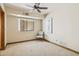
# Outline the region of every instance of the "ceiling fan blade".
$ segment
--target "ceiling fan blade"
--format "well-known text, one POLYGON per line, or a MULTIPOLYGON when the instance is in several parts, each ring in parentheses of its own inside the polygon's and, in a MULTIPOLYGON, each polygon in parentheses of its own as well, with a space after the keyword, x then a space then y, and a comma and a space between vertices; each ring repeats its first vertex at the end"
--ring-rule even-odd
POLYGON ((38 9, 36 10, 40 13, 42 12, 38 9))
POLYGON ((48 7, 39 7, 39 9, 48 9, 48 7))

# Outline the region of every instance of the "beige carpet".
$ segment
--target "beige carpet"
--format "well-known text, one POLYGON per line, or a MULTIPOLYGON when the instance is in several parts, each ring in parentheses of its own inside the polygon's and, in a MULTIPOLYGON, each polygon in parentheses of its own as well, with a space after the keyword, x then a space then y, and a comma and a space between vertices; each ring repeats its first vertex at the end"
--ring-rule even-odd
POLYGON ((33 40, 35 41, 21 42, 23 43, 9 44, 6 49, 7 50, 0 51, 2 56, 5 56, 3 55, 8 56, 74 56, 79 55, 75 53, 60 47, 53 44, 49 43, 45 41, 33 40))

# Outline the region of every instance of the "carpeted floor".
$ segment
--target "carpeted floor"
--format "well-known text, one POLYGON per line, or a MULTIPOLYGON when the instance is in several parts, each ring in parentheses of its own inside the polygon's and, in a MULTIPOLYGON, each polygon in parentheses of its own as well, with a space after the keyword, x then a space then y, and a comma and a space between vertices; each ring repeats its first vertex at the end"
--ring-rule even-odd
POLYGON ((71 51, 65 49, 58 46, 45 41, 37 40, 33 40, 35 41, 31 41, 19 43, 13 44, 9 44, 5 50, 1 51, 0 51, 2 56, 74 56, 79 55, 71 51))

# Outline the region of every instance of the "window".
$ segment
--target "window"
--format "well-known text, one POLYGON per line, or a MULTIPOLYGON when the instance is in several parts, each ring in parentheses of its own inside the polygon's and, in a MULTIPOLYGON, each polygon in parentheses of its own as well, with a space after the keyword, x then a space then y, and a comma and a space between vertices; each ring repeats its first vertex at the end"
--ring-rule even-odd
POLYGON ((33 31, 34 29, 34 21, 29 19, 27 20, 28 19, 19 18, 18 21, 18 30, 21 31, 33 31))

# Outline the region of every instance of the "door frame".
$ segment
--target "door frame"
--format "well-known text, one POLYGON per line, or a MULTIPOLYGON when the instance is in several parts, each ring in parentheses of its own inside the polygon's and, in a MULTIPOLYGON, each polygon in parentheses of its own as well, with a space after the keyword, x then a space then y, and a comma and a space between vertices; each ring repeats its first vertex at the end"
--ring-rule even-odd
POLYGON ((1 37, 0 40, 1 41, 0 44, 1 45, 0 50, 6 49, 5 48, 5 14, 2 8, 0 6, 0 18, 1 24, 0 25, 1 27, 0 32, 1 30, 0 37, 1 37))

